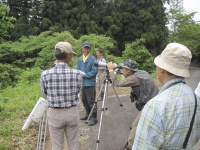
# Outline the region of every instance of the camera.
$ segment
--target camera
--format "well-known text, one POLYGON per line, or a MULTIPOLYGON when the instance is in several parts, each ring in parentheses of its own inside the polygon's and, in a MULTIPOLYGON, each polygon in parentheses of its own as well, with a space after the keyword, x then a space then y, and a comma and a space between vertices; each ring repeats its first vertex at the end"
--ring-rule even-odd
MULTIPOLYGON (((107 67, 107 63, 97 60, 94 62, 94 66, 99 67, 107 67)), ((116 64, 117 63, 113 63, 116 70, 117 69, 122 69, 122 67, 121 66, 116 64)))

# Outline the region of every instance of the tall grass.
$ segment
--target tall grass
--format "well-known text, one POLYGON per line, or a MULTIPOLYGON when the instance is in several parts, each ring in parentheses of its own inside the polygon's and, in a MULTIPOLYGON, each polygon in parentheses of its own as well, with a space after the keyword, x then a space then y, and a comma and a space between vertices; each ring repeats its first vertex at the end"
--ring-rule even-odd
POLYGON ((38 123, 32 123, 30 129, 23 131, 21 129, 28 116, 32 110, 36 103, 39 98, 43 96, 40 91, 40 87, 38 79, 37 81, 31 83, 27 82, 24 81, 17 84, 15 88, 9 87, 5 89, 6 90, 1 91, 0 100, 0 150, 13 150, 20 149, 28 150, 35 149, 37 140, 38 123))

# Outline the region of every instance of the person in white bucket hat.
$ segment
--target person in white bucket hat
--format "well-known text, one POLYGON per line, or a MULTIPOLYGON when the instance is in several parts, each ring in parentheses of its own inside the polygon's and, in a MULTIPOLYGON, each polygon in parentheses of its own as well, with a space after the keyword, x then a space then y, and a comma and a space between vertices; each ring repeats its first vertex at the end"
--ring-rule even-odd
MULTIPOLYGON (((161 55, 157 56, 154 60, 156 66, 156 70, 159 81, 164 85, 160 90, 159 94, 150 100, 144 107, 137 127, 135 140, 133 145, 132 150, 136 150, 140 149, 144 150, 155 149, 184 149, 183 144, 185 140, 187 134, 189 130, 191 120, 194 113, 195 105, 195 96, 192 89, 187 85, 185 84, 184 77, 190 77, 189 68, 192 56, 192 55, 189 49, 185 46, 181 44, 177 43, 171 43, 166 46, 166 48, 162 51, 161 55)), ((200 101, 198 98, 197 109, 195 114, 195 118, 189 140, 186 145, 186 149, 192 149, 198 141, 200 137, 200 101)))

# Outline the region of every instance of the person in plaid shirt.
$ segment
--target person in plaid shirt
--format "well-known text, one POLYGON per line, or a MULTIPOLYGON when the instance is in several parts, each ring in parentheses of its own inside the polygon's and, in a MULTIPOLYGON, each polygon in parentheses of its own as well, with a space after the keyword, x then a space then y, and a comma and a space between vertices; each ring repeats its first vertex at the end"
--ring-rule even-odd
POLYGON ((42 92, 46 97, 47 104, 48 106, 47 115, 50 137, 52 145, 52 149, 57 150, 64 150, 64 136, 66 136, 67 141, 69 150, 78 150, 79 148, 78 144, 79 130, 79 111, 78 109, 79 99, 78 95, 81 89, 82 85, 82 76, 80 71, 70 67, 70 63, 73 56, 73 54, 77 54, 72 50, 71 44, 67 42, 60 42, 55 45, 55 52, 56 62, 55 67, 49 69, 42 72, 40 80, 41 88, 42 92))
MULTIPOLYGON (((185 46, 178 43, 169 43, 166 47, 161 54, 154 59, 154 63, 156 64, 156 70, 159 81, 164 85, 160 90, 159 94, 152 99, 144 106, 137 128, 136 132, 136 136, 133 145, 132 150, 158 150, 162 149, 179 150, 183 149, 183 144, 189 129, 191 120, 194 113, 195 103, 195 96, 192 89, 187 85, 185 84, 184 77, 190 77, 189 66, 191 61, 192 55, 189 49, 185 46)), ((200 137, 200 100, 197 98, 197 110, 192 130, 186 149, 191 150, 195 145, 200 137)))

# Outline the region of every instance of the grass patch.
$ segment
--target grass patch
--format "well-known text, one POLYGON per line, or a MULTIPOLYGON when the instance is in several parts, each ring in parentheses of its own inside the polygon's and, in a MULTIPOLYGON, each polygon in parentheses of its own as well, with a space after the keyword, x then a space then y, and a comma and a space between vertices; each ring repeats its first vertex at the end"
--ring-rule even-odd
POLYGON ((39 127, 39 123, 32 123, 30 129, 23 131, 21 130, 28 116, 32 110, 39 98, 43 96, 40 91, 40 88, 39 81, 38 81, 31 84, 25 83, 18 83, 16 87, 12 88, 13 87, 9 87, 1 92, 0 99, 0 149, 3 150, 14 150, 18 149, 29 150, 33 149, 34 150, 36 148, 37 140, 37 132, 39 127))

